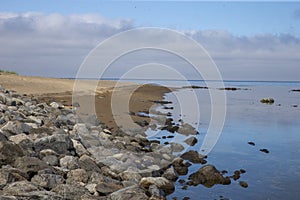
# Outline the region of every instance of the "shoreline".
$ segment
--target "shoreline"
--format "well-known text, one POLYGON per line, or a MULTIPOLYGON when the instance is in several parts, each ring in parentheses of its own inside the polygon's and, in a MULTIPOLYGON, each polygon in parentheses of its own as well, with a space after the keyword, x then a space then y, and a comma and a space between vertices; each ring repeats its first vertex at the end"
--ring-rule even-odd
MULTIPOLYGON (((118 87, 114 88, 117 82, 109 80, 101 80, 96 82, 98 82, 98 86, 95 93, 95 101, 96 113, 99 120, 106 125, 108 129, 115 130, 119 130, 118 126, 115 122, 111 107, 111 97, 113 92, 120 101, 123 101, 125 95, 131 95, 129 104, 129 113, 124 113, 124 116, 117 116, 119 120, 130 113, 148 112, 151 107, 156 105, 155 101, 163 100, 165 94, 172 91, 170 89, 162 86, 152 85, 147 84, 145 85, 125 82, 118 85, 118 87), (138 88, 131 94, 130 93, 132 88, 138 88)), ((55 78, 33 77, 0 73, 0 85, 7 89, 15 91, 20 94, 24 94, 30 96, 47 103, 57 102, 70 108, 72 107, 72 92, 75 80, 55 78)), ((150 119, 137 115, 131 115, 131 118, 134 123, 139 124, 145 121, 149 124, 150 119)), ((95 80, 84 80, 82 88, 87 90, 93 86, 95 80)), ((128 121, 123 123, 129 123, 128 121)))

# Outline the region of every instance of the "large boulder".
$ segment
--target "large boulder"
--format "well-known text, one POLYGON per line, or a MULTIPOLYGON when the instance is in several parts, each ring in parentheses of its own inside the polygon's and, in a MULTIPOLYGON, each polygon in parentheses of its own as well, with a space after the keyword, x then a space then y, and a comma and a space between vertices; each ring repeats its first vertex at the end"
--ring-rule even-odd
POLYGON ((206 165, 201 168, 196 172, 194 173, 189 176, 190 183, 195 186, 201 184, 209 188, 214 186, 216 184, 220 184, 227 185, 231 183, 231 182, 229 177, 223 177, 223 175, 212 165, 206 165))

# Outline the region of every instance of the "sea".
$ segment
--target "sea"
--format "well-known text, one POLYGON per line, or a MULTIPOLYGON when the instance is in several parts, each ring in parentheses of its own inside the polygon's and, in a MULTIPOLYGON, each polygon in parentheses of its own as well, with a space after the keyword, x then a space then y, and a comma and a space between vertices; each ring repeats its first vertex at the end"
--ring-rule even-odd
MULTIPOLYGON (((164 99, 173 103, 166 105, 175 109, 169 111, 175 123, 181 119, 197 128, 200 134, 196 135, 198 142, 195 146, 185 149, 200 151, 201 145, 205 138, 210 124, 213 119, 211 112, 213 106, 210 92, 216 90, 225 94, 225 100, 226 114, 223 127, 216 143, 207 155, 207 164, 212 164, 220 171, 226 170, 228 176, 233 175, 234 171, 242 169, 246 171, 237 181, 232 180, 230 185, 218 185, 208 188, 203 185, 183 187, 184 183, 175 182, 176 188, 173 194, 168 195, 166 199, 187 199, 196 200, 231 199, 235 200, 248 199, 264 200, 295 199, 300 199, 300 92, 292 91, 300 88, 300 82, 268 81, 223 81, 224 88, 236 88, 236 90, 223 90, 219 88, 202 88, 208 86, 207 81, 187 81, 141 80, 134 80, 135 82, 156 84, 168 87, 177 87, 173 92, 165 94, 164 99), (264 98, 274 98, 274 104, 266 104, 259 101, 264 98), (247 188, 241 187, 239 181, 244 181, 248 184, 247 188), (267 152, 260 151, 263 149, 267 150, 267 152)), ((189 169, 189 174, 185 176, 180 176, 178 180, 188 180, 189 175, 203 166, 202 164, 193 164, 189 169)), ((153 133, 149 130, 149 138, 153 137, 153 133)))

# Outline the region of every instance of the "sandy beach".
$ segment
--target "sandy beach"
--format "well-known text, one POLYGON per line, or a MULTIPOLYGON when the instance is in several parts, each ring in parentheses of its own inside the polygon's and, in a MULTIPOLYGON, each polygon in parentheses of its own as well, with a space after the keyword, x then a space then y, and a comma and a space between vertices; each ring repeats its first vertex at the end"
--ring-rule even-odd
MULTIPOLYGON (((127 95, 131 95, 129 106, 129 112, 134 113, 143 112, 147 113, 154 104, 153 101, 162 100, 165 93, 170 92, 170 89, 164 87, 153 85, 138 85, 135 83, 120 83, 115 88, 117 81, 102 80, 97 83, 98 85, 95 95, 95 106, 98 119, 110 129, 117 130, 118 126, 114 120, 111 107, 111 98, 113 91, 117 98, 122 102, 124 97, 127 95), (133 88, 138 88, 131 94, 129 94, 133 88)), ((72 93, 75 81, 75 80, 66 79, 24 76, 12 74, 2 73, 0 75, 0 85, 7 89, 15 91, 20 94, 23 94, 31 96, 48 103, 55 102, 61 103, 65 106, 72 107, 72 93)), ((90 89, 95 84, 95 80, 89 80, 87 81, 81 81, 81 88, 86 91, 90 89)), ((149 121, 151 119, 135 115, 131 115, 132 121, 135 122, 149 121)), ((118 116, 119 119, 124 117, 122 116, 118 116)), ((128 113, 123 113, 124 115, 128 115, 128 113)))

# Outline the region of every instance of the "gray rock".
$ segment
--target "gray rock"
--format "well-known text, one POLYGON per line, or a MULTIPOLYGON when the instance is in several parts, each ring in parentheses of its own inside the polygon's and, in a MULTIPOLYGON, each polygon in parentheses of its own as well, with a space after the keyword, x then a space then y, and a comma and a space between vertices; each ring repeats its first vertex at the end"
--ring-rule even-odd
POLYGON ((181 159, 182 158, 189 161, 193 163, 202 163, 204 159, 205 156, 200 155, 197 151, 191 150, 187 152, 185 152, 185 153, 181 155, 181 159))
POLYGON ((47 164, 51 166, 57 166, 59 165, 59 161, 57 157, 58 156, 53 155, 50 155, 43 157, 42 160, 43 161, 47 164))
POLYGON ((67 178, 67 182, 71 182, 73 181, 78 182, 87 183, 89 178, 88 173, 87 174, 86 170, 82 169, 73 169, 75 170, 71 170, 67 175, 68 179, 67 178))
POLYGON ((56 187, 51 190, 51 192, 54 192, 64 197, 65 200, 81 200, 81 197, 84 195, 89 193, 89 191, 83 186, 78 183, 74 182, 71 183, 73 184, 61 184, 56 186, 56 187))
POLYGON ((86 149, 79 141, 72 139, 71 139, 76 152, 79 156, 81 156, 85 154, 87 154, 88 156, 89 153, 86 149))
POLYGON ((212 165, 206 165, 201 168, 196 172, 190 175, 189 178, 194 186, 201 184, 209 188, 212 187, 216 184, 221 184, 226 185, 231 183, 230 178, 226 177, 222 177, 224 176, 212 165))
POLYGON ((20 134, 12 136, 9 137, 9 140, 20 146, 23 150, 29 152, 27 153, 32 153, 33 151, 32 146, 33 148, 33 142, 29 136, 23 133, 21 134, 20 134))
POLYGON ((14 164, 14 167, 19 169, 24 172, 30 176, 38 173, 38 171, 49 168, 50 169, 51 167, 41 160, 35 157, 31 157, 23 156, 25 157, 17 158, 14 164))
POLYGON ((97 164, 96 163, 94 159, 89 156, 86 155, 82 155, 79 159, 79 164, 80 168, 85 169, 88 173, 95 172, 101 172, 101 170, 97 164))
POLYGON ((198 142, 197 137, 196 139, 193 135, 192 137, 190 137, 184 141, 184 142, 190 146, 193 146, 198 142))
POLYGON ((185 123, 176 131, 179 133, 186 136, 192 135, 196 135, 198 132, 194 127, 187 123, 185 123))
POLYGON ((44 188, 45 189, 50 190, 57 186, 58 184, 62 184, 64 182, 64 178, 60 175, 52 174, 37 174, 39 175, 35 175, 31 180, 32 183, 38 186, 40 186, 44 188))
POLYGON ((174 169, 178 175, 184 175, 188 174, 188 168, 191 164, 188 163, 181 158, 176 158, 172 163, 172 164, 174 168, 174 169))
POLYGON ((12 164, 18 157, 22 157, 24 154, 23 150, 20 147, 20 146, 11 142, 5 141, 0 141, 0 166, 8 164, 12 164))
POLYGON ((169 168, 164 172, 165 173, 161 176, 171 181, 175 182, 178 178, 178 176, 173 168, 169 168))
POLYGON ((28 119, 29 119, 34 123, 38 124, 40 127, 43 123, 43 120, 37 117, 33 116, 29 116, 28 119))
POLYGON ((59 154, 70 154, 74 153, 74 149, 73 144, 71 140, 67 134, 58 134, 60 133, 41 138, 36 140, 34 144, 35 149, 37 152, 46 149, 51 149, 58 153, 59 154))
POLYGON ((71 156, 63 156, 65 157, 61 158, 59 162, 61 167, 71 170, 79 168, 79 165, 78 158, 71 156))
POLYGON ((178 143, 171 143, 170 146, 171 146, 171 150, 174 152, 180 152, 184 150, 184 146, 178 143))
POLYGON ((137 186, 131 186, 117 191, 113 193, 108 196, 108 200, 142 200, 146 200, 150 198, 145 194, 145 191, 137 186))
POLYGON ((20 196, 25 193, 25 194, 34 191, 38 191, 39 189, 39 188, 35 186, 35 185, 28 181, 21 181, 17 182, 11 183, 4 187, 2 191, 2 194, 5 195, 20 196))
POLYGON ((50 200, 48 199, 55 200, 65 200, 65 198, 64 197, 53 192, 47 191, 31 191, 33 192, 23 193, 17 197, 19 198, 17 199, 31 199, 46 200, 50 200))
POLYGON ((141 179, 140 184, 142 187, 148 189, 151 185, 155 185, 157 188, 161 189, 167 194, 171 194, 175 189, 174 183, 170 181, 163 177, 145 177, 141 179))
POLYGON ((98 185, 97 183, 96 190, 99 194, 103 196, 104 194, 105 196, 110 194, 121 189, 122 187, 123 186, 113 183, 100 182, 98 185))

